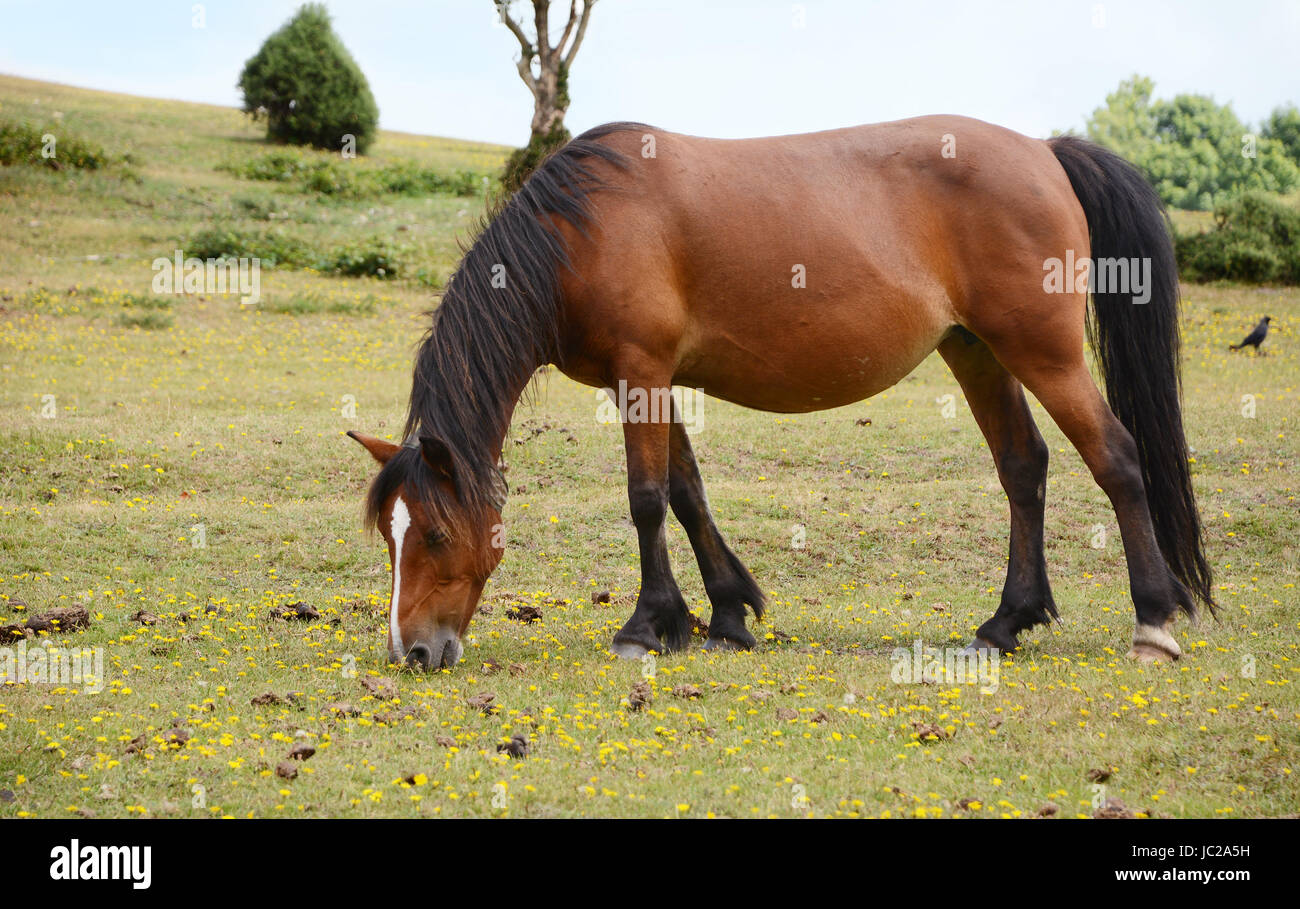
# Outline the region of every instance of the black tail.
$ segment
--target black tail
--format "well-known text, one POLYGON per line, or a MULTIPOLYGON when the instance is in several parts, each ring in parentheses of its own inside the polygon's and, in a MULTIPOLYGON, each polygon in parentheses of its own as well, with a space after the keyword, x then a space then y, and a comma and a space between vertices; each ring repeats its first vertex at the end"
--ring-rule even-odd
POLYGON ((1155 535, 1174 577, 1187 588, 1179 591, 1181 607, 1190 615, 1195 615, 1194 594, 1214 612, 1211 571, 1204 554, 1202 532, 1193 492, 1181 411, 1179 292, 1175 255, 1161 200, 1139 171, 1120 156, 1078 137, 1062 136, 1048 142, 1067 175, 1089 224, 1093 264, 1105 259, 1150 260, 1150 298, 1144 305, 1135 301, 1133 293, 1119 293, 1113 288, 1093 294, 1093 306, 1086 330, 1104 380, 1110 406, 1136 442, 1155 535))

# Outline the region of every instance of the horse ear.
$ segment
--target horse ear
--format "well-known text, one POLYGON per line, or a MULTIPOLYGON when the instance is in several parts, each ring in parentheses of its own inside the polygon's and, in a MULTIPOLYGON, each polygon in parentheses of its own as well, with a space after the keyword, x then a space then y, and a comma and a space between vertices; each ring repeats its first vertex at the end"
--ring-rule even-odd
POLYGON ((399 450, 399 446, 384 440, 354 431, 348 431, 347 435, 365 447, 377 462, 383 465, 399 450))
POLYGON ((455 478, 454 461, 449 448, 443 440, 434 436, 421 435, 420 440, 421 452, 423 460, 434 472, 454 482, 455 478))

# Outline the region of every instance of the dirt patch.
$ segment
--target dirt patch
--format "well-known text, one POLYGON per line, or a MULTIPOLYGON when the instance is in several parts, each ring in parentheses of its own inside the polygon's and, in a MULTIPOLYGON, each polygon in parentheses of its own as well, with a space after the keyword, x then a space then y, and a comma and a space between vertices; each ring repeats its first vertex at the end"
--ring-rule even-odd
POLYGON ((373 696, 385 700, 390 700, 399 696, 396 684, 389 678, 367 676, 361 679, 362 687, 373 696))
POLYGON ((931 740, 940 741, 950 738, 950 734, 947 730, 941 727, 936 724, 917 721, 912 723, 912 727, 916 731, 918 738, 922 742, 931 740))
POLYGON ((646 681, 642 681, 635 684, 627 696, 626 701, 630 710, 634 711, 638 711, 653 701, 653 696, 650 685, 646 681))
POLYGON ((523 623, 527 624, 539 621, 543 618, 542 610, 538 607, 530 605, 521 605, 506 610, 506 616, 511 619, 523 623))
POLYGON ((530 742, 526 735, 517 732, 509 741, 498 744, 497 749, 498 753, 507 753, 513 757, 525 757, 528 753, 530 749, 530 742))
POLYGON ((308 604, 297 602, 273 608, 270 614, 275 618, 287 621, 309 621, 321 619, 320 612, 308 604))
POLYGON ((493 704, 497 696, 491 692, 482 692, 466 699, 466 704, 472 708, 478 710, 485 715, 490 715, 498 710, 500 706, 493 704))
MULTIPOLYGON (((92 622, 89 613, 85 606, 73 606, 56 608, 27 619, 23 626, 31 632, 44 632, 50 634, 65 633, 81 628, 88 628, 92 622)), ((7 626, 7 630, 16 626, 7 626)))
POLYGON ((1135 813, 1120 799, 1113 797, 1106 799, 1104 804, 1094 812, 1093 817, 1100 819, 1130 819, 1136 817, 1135 813))

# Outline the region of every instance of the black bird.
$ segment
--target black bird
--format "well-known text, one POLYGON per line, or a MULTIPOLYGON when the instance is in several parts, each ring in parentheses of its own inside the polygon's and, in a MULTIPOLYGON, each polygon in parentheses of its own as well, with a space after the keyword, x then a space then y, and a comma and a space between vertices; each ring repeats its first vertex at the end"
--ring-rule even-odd
POLYGON ((1230 350, 1238 350, 1246 346, 1252 346, 1259 352, 1260 345, 1266 338, 1269 328, 1271 320, 1271 316, 1265 316, 1260 321, 1240 344, 1232 345, 1228 346, 1230 350))

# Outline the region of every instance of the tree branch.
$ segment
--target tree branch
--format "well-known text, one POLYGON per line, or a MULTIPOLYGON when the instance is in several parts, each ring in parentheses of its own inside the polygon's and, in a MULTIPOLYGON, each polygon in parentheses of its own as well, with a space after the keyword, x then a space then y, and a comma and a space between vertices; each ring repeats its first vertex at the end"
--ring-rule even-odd
POLYGON ((502 21, 515 36, 520 43, 522 54, 517 66, 520 76, 531 92, 536 94, 537 86, 531 70, 531 61, 537 52, 521 27, 510 15, 508 9, 508 0, 495 0, 495 4, 502 21))
POLYGON ((576 55, 585 35, 591 10, 597 0, 584 0, 581 16, 572 45, 563 58, 564 66, 569 67, 576 55))
POLYGON ((532 0, 534 8, 534 19, 539 67, 543 73, 548 69, 553 51, 549 44, 549 0, 532 0))
POLYGON ((568 40, 572 30, 577 20, 576 9, 576 4, 577 0, 570 0, 570 7, 567 21, 563 32, 554 49, 557 52, 562 52, 568 40))

